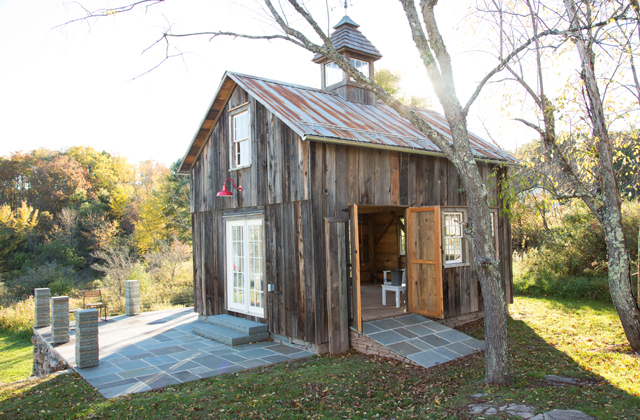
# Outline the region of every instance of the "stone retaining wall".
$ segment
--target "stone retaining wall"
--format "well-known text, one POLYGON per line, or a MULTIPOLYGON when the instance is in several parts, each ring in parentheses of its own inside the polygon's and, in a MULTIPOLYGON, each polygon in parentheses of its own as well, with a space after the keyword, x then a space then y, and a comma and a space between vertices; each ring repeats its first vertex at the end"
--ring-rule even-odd
POLYGON ((350 328, 349 331, 349 339, 350 347, 362 353, 369 355, 374 355, 394 359, 409 364, 420 366, 420 365, 411 360, 376 342, 370 338, 350 328))
POLYGON ((32 376, 47 376, 54 372, 70 368, 68 364, 58 355, 54 349, 43 337, 36 333, 32 336, 31 341, 33 344, 33 367, 32 376))
POLYGON ((439 319, 431 318, 435 321, 450 328, 456 328, 468 323, 470 323, 484 318, 484 311, 475 312, 448 318, 446 319, 439 319))

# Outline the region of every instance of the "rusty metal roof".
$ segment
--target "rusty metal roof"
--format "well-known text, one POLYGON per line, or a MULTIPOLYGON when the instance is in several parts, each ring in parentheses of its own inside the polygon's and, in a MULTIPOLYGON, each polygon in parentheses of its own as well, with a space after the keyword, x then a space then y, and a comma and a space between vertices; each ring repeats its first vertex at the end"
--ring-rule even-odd
MULTIPOLYGON (((179 172, 187 173, 203 147, 209 130, 213 128, 226 99, 219 96, 229 96, 236 84, 246 91, 305 140, 318 141, 337 141, 356 146, 380 147, 416 153, 442 154, 438 147, 411 124, 385 104, 367 105, 353 103, 335 94, 316 89, 237 73, 226 72, 218 92, 181 165, 179 172)), ((482 139, 473 133, 469 133, 473 153, 479 159, 516 164, 517 160, 504 151, 482 139)), ((452 140, 448 124, 443 116, 433 111, 418 108, 419 115, 446 138, 452 140)))
MULTIPOLYGON (((347 15, 334 27, 335 31, 330 35, 330 39, 337 51, 341 52, 348 50, 369 56, 375 61, 383 57, 377 49, 358 29, 359 25, 352 21, 347 15)), ((313 59, 314 63, 323 61, 323 56, 320 54, 316 54, 313 59)))

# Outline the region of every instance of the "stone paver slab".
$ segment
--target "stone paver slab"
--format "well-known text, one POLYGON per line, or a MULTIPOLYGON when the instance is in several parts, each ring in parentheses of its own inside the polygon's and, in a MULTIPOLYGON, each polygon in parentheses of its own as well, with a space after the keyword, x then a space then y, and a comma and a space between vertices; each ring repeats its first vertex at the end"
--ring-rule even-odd
POLYGON ((449 359, 433 350, 422 352, 410 355, 408 358, 426 368, 434 366, 449 361, 449 359))
POLYGON ((449 341, 450 342, 455 342, 462 341, 468 338, 470 338, 465 334, 460 332, 452 329, 450 329, 446 331, 438 332, 436 335, 449 341))
POLYGON ((158 356, 163 355, 167 355, 169 354, 182 352, 187 350, 183 347, 179 346, 170 346, 168 347, 164 347, 152 350, 151 353, 152 353, 158 356))
POLYGON ((140 377, 136 378, 144 383, 152 389, 162 388, 166 386, 173 385, 181 383, 181 381, 173 376, 163 372, 140 377))
POLYGON ((166 373, 170 373, 188 370, 188 369, 192 368, 196 368, 202 365, 192 361, 179 361, 177 362, 169 363, 165 364, 157 365, 155 367, 166 373))
POLYGON ((238 364, 244 367, 249 368, 253 368, 267 365, 270 364, 266 361, 259 359, 249 359, 251 360, 246 360, 238 362, 238 364))
POLYGON ((277 354, 279 354, 275 352, 265 348, 261 349, 254 349, 245 351, 241 351, 237 353, 239 355, 247 359, 253 359, 262 358, 268 356, 272 356, 277 354))
POLYGON ((199 376, 188 371, 181 371, 179 372, 175 372, 171 373, 171 376, 175 377, 177 379, 182 383, 196 380, 201 379, 199 376))
POLYGON ((122 363, 118 363, 117 366, 124 371, 127 371, 142 368, 150 367, 152 365, 143 360, 133 360, 126 362, 122 363))
POLYGON ((265 347, 265 350, 273 351, 281 354, 290 355, 288 354, 296 353, 300 351, 300 349, 293 347, 281 344, 280 344, 273 346, 265 347))
POLYGON ((125 371, 118 373, 123 379, 127 379, 132 378, 139 377, 160 372, 160 370, 155 367, 146 367, 148 368, 143 368, 131 370, 129 371, 125 371))
POLYGON ((412 345, 405 341, 389 345, 388 348, 404 356, 408 356, 412 354, 421 352, 422 350, 412 345))
POLYGON ((108 399, 131 394, 136 393, 143 392, 151 390, 149 386, 144 383, 138 381, 134 383, 106 389, 101 392, 104 397, 108 399))
POLYGON ((118 387, 125 385, 129 385, 138 383, 139 381, 137 379, 133 378, 128 378, 130 379, 122 379, 110 382, 107 382, 96 385, 93 385, 100 391, 102 391, 106 389, 118 387))
POLYGON ((415 314, 408 314, 410 315, 405 315, 393 318, 394 319, 399 322, 405 325, 412 325, 424 323, 429 321, 428 319, 422 316, 415 314))
POLYGON ((466 356, 475 353, 477 350, 470 347, 460 342, 456 342, 446 346, 445 347, 450 350, 453 351, 461 356, 466 356))
POLYGON ((452 351, 445 347, 437 347, 432 351, 434 351, 446 357, 450 360, 454 360, 460 357, 460 355, 452 351))
POLYGON ((376 333, 369 335, 369 339, 370 338, 379 343, 383 345, 387 345, 406 340, 407 338, 393 331, 381 331, 383 332, 376 333))
POLYGON ((449 341, 441 338, 433 334, 421 337, 419 339, 433 346, 434 347, 438 347, 446 345, 451 343, 449 341))
POLYGON ((392 318, 387 318, 389 319, 384 319, 376 321, 372 321, 371 324, 372 325, 383 330, 388 330, 405 326, 406 325, 399 322, 392 318))
POLYGON ((201 365, 213 370, 223 368, 227 366, 234 364, 227 360, 225 360, 217 356, 209 355, 211 356, 207 356, 199 357, 192 360, 201 365))
POLYGON ((291 358, 287 356, 279 354, 260 358, 270 364, 280 363, 283 362, 291 360, 291 358))

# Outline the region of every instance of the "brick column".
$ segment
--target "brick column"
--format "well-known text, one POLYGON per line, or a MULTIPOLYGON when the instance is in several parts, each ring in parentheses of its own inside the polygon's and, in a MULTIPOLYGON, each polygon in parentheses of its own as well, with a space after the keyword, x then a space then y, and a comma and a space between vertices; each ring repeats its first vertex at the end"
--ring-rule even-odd
POLYGON ((75 312, 76 319, 75 336, 75 359, 76 365, 80 368, 87 368, 99 365, 98 323, 98 311, 95 309, 87 309, 85 310, 79 310, 75 312))
POLYGON ((125 314, 128 316, 132 316, 140 314, 140 289, 138 280, 126 280, 125 283, 125 314))
POLYGON ((35 312, 34 327, 37 328, 43 327, 47 327, 51 325, 50 308, 50 288, 35 288, 35 312))
POLYGON ((69 296, 62 296, 60 297, 55 297, 51 298, 52 304, 51 328, 52 332, 52 340, 54 344, 69 342, 69 296))

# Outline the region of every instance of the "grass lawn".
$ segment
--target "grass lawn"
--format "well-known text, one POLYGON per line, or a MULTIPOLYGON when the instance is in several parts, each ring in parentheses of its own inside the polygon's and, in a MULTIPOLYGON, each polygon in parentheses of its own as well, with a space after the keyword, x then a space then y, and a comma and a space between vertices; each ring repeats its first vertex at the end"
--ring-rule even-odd
POLYGON ((0 383, 6 383, 25 379, 30 376, 32 372, 33 356, 33 346, 30 340, 19 334, 7 331, 0 330, 0 383))
MULTIPOLYGON (((483 384, 484 370, 484 355, 475 355, 428 370, 385 359, 364 356, 354 352, 332 357, 323 356, 192 382, 155 391, 107 400, 76 374, 18 384, 0 389, 0 417, 15 418, 211 418, 368 418, 470 418, 467 407, 470 403, 491 402, 496 404, 523 403, 534 405, 539 413, 555 408, 578 409, 602 419, 640 419, 640 399, 638 395, 640 359, 625 348, 620 326, 611 307, 600 303, 573 303, 564 301, 518 298, 511 308, 513 318, 509 324, 511 359, 514 383, 510 386, 488 386, 483 384), (581 378, 590 381, 588 386, 554 386, 542 379, 546 373, 581 378), (470 396, 480 392, 489 394, 479 399, 470 396)), ((466 327, 465 332, 478 338, 483 336, 482 325, 466 327)), ((509 418, 507 414, 489 418, 509 418)))

